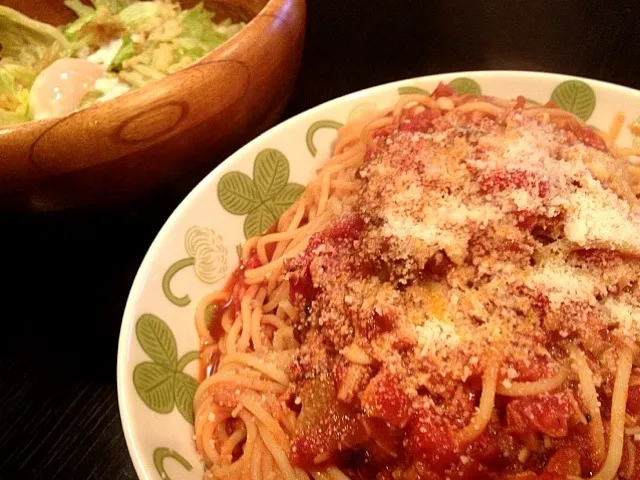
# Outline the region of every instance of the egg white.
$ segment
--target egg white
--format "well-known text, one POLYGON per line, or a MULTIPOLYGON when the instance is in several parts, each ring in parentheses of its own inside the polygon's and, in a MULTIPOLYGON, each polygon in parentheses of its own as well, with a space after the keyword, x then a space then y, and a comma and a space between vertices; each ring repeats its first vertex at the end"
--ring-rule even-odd
POLYGON ((33 118, 38 120, 62 116, 77 110, 85 96, 92 91, 97 91, 103 94, 97 101, 106 101, 117 97, 132 89, 129 85, 119 81, 117 77, 108 75, 107 70, 123 44, 121 38, 108 43, 84 59, 60 59, 42 71, 35 80, 30 93, 30 105, 33 118))

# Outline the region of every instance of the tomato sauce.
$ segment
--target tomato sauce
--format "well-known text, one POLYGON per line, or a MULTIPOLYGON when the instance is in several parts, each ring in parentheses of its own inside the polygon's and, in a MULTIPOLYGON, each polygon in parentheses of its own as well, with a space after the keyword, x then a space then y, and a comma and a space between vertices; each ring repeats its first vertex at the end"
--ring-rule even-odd
MULTIPOLYGON (((482 379, 475 369, 451 389, 438 370, 450 357, 438 364, 430 356, 420 374, 432 367, 436 383, 443 382, 442 390, 420 391, 422 383, 409 393, 405 382, 380 357, 364 365, 346 360, 342 348, 326 332, 333 326, 321 323, 314 330, 302 322, 294 327, 294 334, 302 330, 318 344, 316 350, 310 349, 304 367, 298 357, 288 372, 295 392, 296 429, 291 438, 290 458, 294 466, 316 470, 335 464, 352 479, 399 480, 492 479, 533 480, 564 480, 571 476, 589 477, 600 468, 599 459, 594 458, 587 416, 575 378, 558 389, 542 395, 523 397, 496 396, 493 414, 486 428, 469 443, 461 443, 458 432, 471 422, 480 404, 482 379), (347 402, 341 395, 341 382, 352 374, 354 365, 361 375, 347 402)), ((318 270, 357 273, 346 279, 356 281, 375 273, 377 283, 390 282, 390 273, 384 270, 384 263, 357 264, 342 253, 357 249, 376 221, 359 212, 343 218, 311 236, 304 252, 286 262, 291 302, 309 317, 312 306, 320 305, 325 293, 312 278, 318 270), (340 269, 329 268, 340 263, 340 269)), ((530 334, 536 346, 545 346, 547 358, 531 353, 522 361, 511 357, 502 364, 513 376, 501 372, 498 381, 531 382, 556 375, 554 355, 567 342, 560 332, 566 318, 579 311, 593 338, 584 336, 576 340, 584 348, 609 342, 603 325, 592 315, 585 304, 566 301, 554 311, 548 296, 522 284, 514 293, 545 328, 530 334)), ((543 172, 499 164, 473 172, 480 194, 495 197, 508 190, 525 190, 534 200, 546 200, 554 188, 543 172)), ((364 163, 382 153, 391 137, 414 137, 417 144, 424 133, 452 129, 441 110, 416 108, 402 114, 397 125, 376 129, 366 147, 364 163)), ((526 237, 505 238, 488 246, 478 244, 477 251, 495 249, 492 259, 526 258, 528 267, 531 247, 529 237, 546 235, 551 243, 555 230, 563 226, 563 216, 545 217, 524 208, 516 211, 515 232, 532 234, 526 237)), ((351 330, 342 337, 358 338, 368 347, 385 335, 391 338, 404 320, 392 303, 379 307, 334 310, 351 330)), ((244 280, 244 271, 262 265, 254 251, 234 272, 225 288, 230 297, 216 306, 209 331, 215 340, 222 335, 222 312, 229 308, 238 316, 242 299, 249 287, 244 280)), ((443 281, 457 267, 444 253, 422 264, 414 282, 443 281)), ((569 126, 558 134, 573 145, 577 142, 602 151, 608 151, 604 140, 592 128, 569 126)), ((399 174, 414 173, 420 179, 423 172, 413 162, 411 145, 405 147, 394 166, 399 174)), ((384 353, 402 359, 415 349, 418 340, 404 342, 399 335, 390 340, 384 353)), ((573 252, 577 260, 597 266, 618 260, 605 250, 573 252)), ((630 387, 626 409, 630 415, 640 415, 640 385, 630 387)), ((455 134, 468 137, 482 121, 469 115, 470 126, 461 121, 455 134)), ((454 95, 454 90, 441 82, 431 96, 436 99, 454 95)), ((338 289, 341 305, 349 303, 342 283, 338 289)), ((514 109, 524 109, 526 99, 518 96, 514 109)), ((621 469, 628 466, 631 454, 625 449, 621 469)), ((609 399, 602 395, 603 412, 610 410, 609 399)), ((410 263, 408 258, 392 258, 386 262, 410 263)), ((394 293, 413 285, 394 285, 394 293)), ((374 253, 383 256, 388 243, 374 253)), ((424 300, 425 304, 435 303, 435 295, 424 300)), ((479 159, 483 154, 481 148, 473 154, 479 159)), ((605 377, 602 383, 611 386, 611 379, 605 377)), ((604 414, 604 426, 608 431, 608 417, 604 414)))
MULTIPOLYGON (((225 311, 229 308, 234 308, 234 315, 238 314, 242 297, 246 291, 247 285, 244 280, 244 271, 259 267, 261 263, 255 251, 253 251, 247 260, 241 263, 233 272, 227 281, 222 291, 229 293, 228 299, 213 302, 209 307, 214 309, 210 319, 209 328, 209 333, 216 343, 224 334, 224 330, 222 326, 222 317, 225 311)), ((200 362, 199 376, 200 382, 216 371, 219 358, 219 352, 206 365, 204 361, 200 362)), ((204 341, 200 348, 201 353, 207 345, 204 341)))

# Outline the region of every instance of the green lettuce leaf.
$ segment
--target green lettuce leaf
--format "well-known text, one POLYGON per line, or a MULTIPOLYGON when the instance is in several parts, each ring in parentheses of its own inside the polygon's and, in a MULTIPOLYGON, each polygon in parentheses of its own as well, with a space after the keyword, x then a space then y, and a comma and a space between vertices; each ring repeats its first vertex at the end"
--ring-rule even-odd
POLYGON ((34 71, 28 68, 21 65, 5 62, 0 63, 0 68, 4 69, 8 74, 13 76, 14 80, 19 84, 27 88, 31 87, 37 75, 34 71))
POLYGON ((201 41, 193 38, 187 37, 180 37, 174 40, 174 45, 178 48, 178 52, 180 56, 186 56, 190 57, 195 60, 198 59, 207 53, 211 49, 208 45, 201 41))
POLYGON ((96 32, 100 30, 100 27, 110 28, 118 25, 120 21, 116 14, 121 8, 121 2, 115 3, 111 6, 111 2, 92 2, 95 8, 86 5, 80 0, 65 0, 65 5, 79 15, 79 18, 60 29, 71 44, 67 52, 67 56, 76 56, 85 57, 91 49, 95 49, 102 40, 96 39, 96 32), (96 27, 91 29, 84 29, 89 26, 96 27))
POLYGON ((34 20, 8 7, 0 6, 0 44, 2 48, 1 56, 3 61, 17 64, 29 69, 38 71, 43 67, 42 63, 51 55, 54 50, 59 50, 60 54, 69 46, 66 38, 58 29, 48 24, 34 20), (55 44, 59 44, 57 48, 51 49, 55 44))
POLYGON ((21 123, 30 120, 29 93, 29 89, 19 81, 13 71, 19 71, 14 69, 6 67, 0 64, 0 125, 5 125, 21 123))
MULTIPOLYGON (((79 32, 85 25, 95 20, 96 16, 96 9, 84 4, 81 0, 65 0, 64 4, 78 16, 78 19, 65 26, 61 29, 68 40, 72 42, 76 40, 79 32)), ((74 45, 73 51, 79 50, 83 45, 74 45)))
POLYGON ((111 14, 115 15, 120 13, 124 9, 128 6, 133 3, 131 0, 92 0, 92 3, 96 9, 103 7, 107 9, 111 14))
POLYGON ((71 42, 75 41, 80 30, 86 25, 91 22, 95 20, 95 13, 81 17, 62 28, 62 30, 66 38, 71 42))
POLYGON ((159 15, 162 7, 160 3, 149 1, 134 2, 120 11, 118 15, 124 24, 128 27, 134 27, 143 23, 159 15))
POLYGON ((95 9, 89 6, 84 4, 81 0, 65 0, 64 3, 65 6, 73 11, 79 18, 84 17, 95 14, 95 9))
POLYGON ((204 8, 204 3, 201 2, 192 8, 181 12, 178 17, 178 20, 182 26, 184 31, 183 35, 194 39, 203 40, 208 31, 212 30, 212 28, 214 13, 204 8))
POLYGON ((133 57, 136 53, 135 44, 132 39, 131 35, 127 34, 123 38, 123 42, 121 47, 114 58, 109 67, 109 70, 116 71, 120 70, 124 61, 128 59, 133 57))
MULTIPOLYGON (((217 26, 213 21, 215 13, 206 9, 202 1, 192 8, 181 12, 177 18, 183 29, 182 38, 200 41, 199 47, 207 49, 197 56, 201 56, 224 42, 230 38, 246 24, 241 22, 233 25, 230 20, 226 20, 217 26)), ((189 48, 187 51, 190 54, 189 48)))

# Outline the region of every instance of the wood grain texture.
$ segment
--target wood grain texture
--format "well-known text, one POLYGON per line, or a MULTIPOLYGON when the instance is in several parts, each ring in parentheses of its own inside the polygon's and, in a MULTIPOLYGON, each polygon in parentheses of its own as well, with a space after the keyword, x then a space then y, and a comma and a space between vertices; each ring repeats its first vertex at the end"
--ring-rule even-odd
MULTIPOLYGON (((206 157, 194 170, 134 202, 96 212, 37 215, 3 215, 0 241, 4 281, 0 353, 0 479, 23 480, 135 479, 135 474, 128 455, 117 411, 115 367, 118 331, 128 291, 145 251, 174 207, 203 175, 226 157, 224 151, 206 157)), ((466 69, 527 68, 586 76, 640 88, 640 9, 638 3, 619 0, 557 0, 475 2, 470 0, 427 2, 423 0, 310 0, 304 58, 296 88, 284 116, 288 117, 340 95, 385 82, 420 75, 466 69)), ((92 167, 93 183, 101 182, 99 167, 92 167)), ((254 136, 263 128, 256 122, 254 136)))
MULTIPOLYGON (((251 20, 242 31, 193 65, 151 85, 133 91, 115 100, 98 104, 64 117, 0 128, 0 150, 4 154, 0 165, 0 204, 37 210, 52 210, 80 205, 103 204, 132 197, 182 174, 207 156, 236 147, 255 134, 256 127, 266 128, 276 120, 289 98, 298 69, 305 26, 305 0, 209 0, 206 5, 218 13, 218 19, 230 17, 236 20, 251 20), (98 171, 102 182, 94 183, 98 171)), ((29 0, 4 0, 3 3, 43 20, 56 24, 68 20, 68 12, 60 0, 33 2, 29 0)), ((196 2, 184 2, 187 7, 196 2)))

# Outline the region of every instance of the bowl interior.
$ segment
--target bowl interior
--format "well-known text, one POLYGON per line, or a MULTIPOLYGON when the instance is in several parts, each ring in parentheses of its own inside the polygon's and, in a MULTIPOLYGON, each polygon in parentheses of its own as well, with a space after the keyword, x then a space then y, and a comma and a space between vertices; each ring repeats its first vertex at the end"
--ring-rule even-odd
MULTIPOLYGON (((238 151, 206 177, 178 207, 161 230, 142 263, 131 291, 123 319, 118 354, 118 386, 120 410, 129 449, 139 476, 143 479, 175 478, 198 480, 202 478, 202 468, 193 443, 192 408, 190 402, 182 402, 184 392, 174 389, 159 401, 138 377, 143 365, 161 361, 171 365, 181 365, 181 371, 169 373, 189 375, 194 386, 198 375, 197 354, 198 340, 194 325, 194 312, 199 299, 206 294, 222 287, 227 276, 238 263, 237 249, 248 237, 258 233, 266 226, 257 221, 259 207, 251 207, 241 215, 231 213, 218 194, 219 178, 228 173, 255 181, 253 170, 256 160, 266 154, 277 160, 279 178, 286 178, 286 183, 306 184, 312 179, 319 164, 329 156, 332 143, 336 137, 336 128, 347 121, 353 111, 373 105, 392 106, 402 94, 432 91, 440 81, 451 84, 460 91, 512 98, 521 95, 540 103, 548 102, 559 91, 572 91, 581 96, 580 102, 571 101, 561 107, 571 109, 589 124, 601 129, 607 129, 615 114, 621 111, 629 121, 634 120, 640 112, 640 92, 601 82, 552 74, 525 72, 466 72, 411 79, 358 92, 322 105, 287 121, 259 137, 238 151), (168 360, 154 358, 153 336, 165 339, 174 355, 168 360), (194 361, 184 362, 185 357, 194 361)), ((640 142, 625 127, 617 143, 622 147, 640 142)))
MULTIPOLYGON (((1 0, 0 4, 13 8, 35 19, 56 25, 61 25, 71 21, 75 18, 74 14, 64 5, 63 0, 41 0, 37 1, 29 0, 1 0)), ((268 0, 205 0, 205 7, 216 12, 216 20, 221 20, 226 18, 230 18, 235 21, 243 21, 247 22, 257 15, 264 7, 268 2, 268 0)), ((197 0, 181 0, 180 2, 183 8, 190 8, 200 2, 197 0)), ((88 4, 89 0, 82 0, 88 4)))

